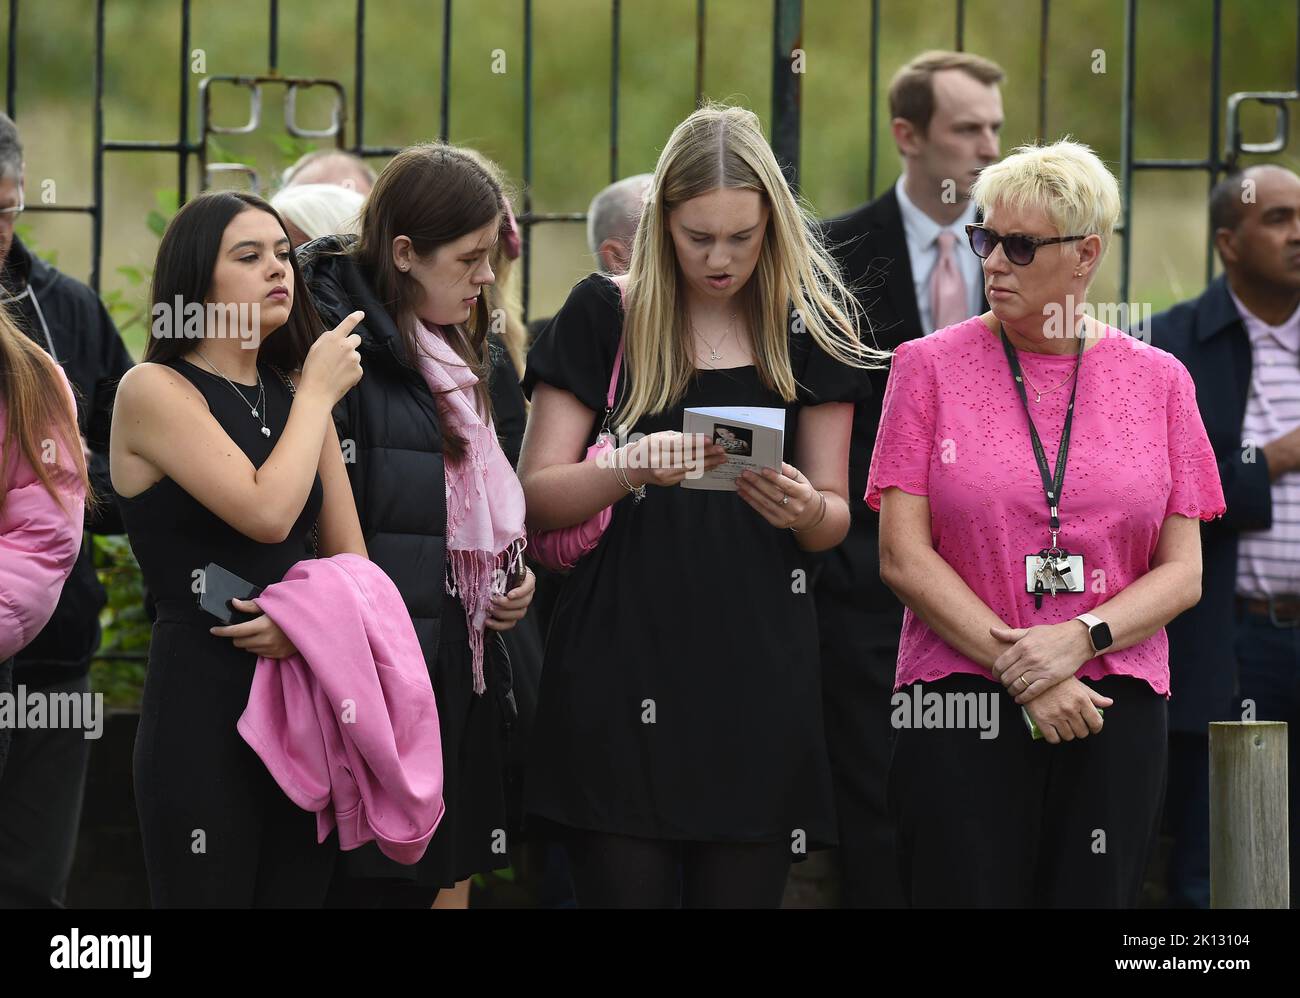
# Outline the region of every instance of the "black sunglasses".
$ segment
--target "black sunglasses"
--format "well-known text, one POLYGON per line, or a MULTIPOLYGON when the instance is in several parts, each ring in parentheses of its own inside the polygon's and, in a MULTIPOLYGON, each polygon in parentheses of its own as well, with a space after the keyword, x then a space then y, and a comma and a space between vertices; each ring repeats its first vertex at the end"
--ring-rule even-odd
POLYGON ((1000 242, 1009 262, 1015 265, 1024 266, 1032 263, 1038 247, 1083 239, 1084 235, 1052 237, 1039 237, 1020 234, 1002 235, 981 225, 967 224, 965 228, 973 252, 982 259, 987 258, 1000 242))

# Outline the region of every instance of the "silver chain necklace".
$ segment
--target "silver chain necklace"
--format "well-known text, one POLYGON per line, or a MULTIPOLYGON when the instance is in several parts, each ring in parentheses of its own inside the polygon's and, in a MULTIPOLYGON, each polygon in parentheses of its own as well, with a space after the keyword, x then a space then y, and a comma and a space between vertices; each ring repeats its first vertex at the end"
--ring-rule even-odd
POLYGON ((261 432, 264 437, 270 437, 270 430, 267 426, 263 415, 265 406, 265 394, 260 372, 256 372, 258 393, 258 399, 256 405, 251 405, 246 397, 227 376, 218 369, 212 362, 196 349, 194 353, 217 374, 225 381, 245 405, 250 405, 251 416, 260 423, 261 432))
POLYGON ((721 360, 722 356, 717 349, 726 341, 730 334, 736 317, 736 313, 731 313, 727 330, 723 337, 719 340, 716 347, 709 343, 698 330, 692 321, 691 324, 692 331, 710 348, 710 360, 715 361, 721 360))

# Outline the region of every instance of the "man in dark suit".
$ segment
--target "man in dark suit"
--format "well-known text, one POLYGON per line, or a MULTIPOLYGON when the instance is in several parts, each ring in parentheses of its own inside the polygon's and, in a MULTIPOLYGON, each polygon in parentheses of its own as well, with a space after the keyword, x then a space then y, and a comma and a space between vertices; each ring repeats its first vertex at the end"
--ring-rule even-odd
POLYGON ((1215 720, 1284 720, 1290 722, 1291 901, 1297 903, 1298 809, 1300 694, 1300 657, 1294 637, 1300 618, 1300 508, 1300 336, 1300 177, 1278 166, 1256 166, 1222 180, 1211 194, 1210 221, 1224 272, 1196 299, 1181 303, 1151 320, 1151 340, 1183 361, 1195 382, 1199 409, 1218 461, 1227 508, 1225 517, 1202 526, 1203 581, 1201 602, 1168 625, 1171 676, 1169 771, 1166 816, 1174 841, 1168 880, 1170 906, 1209 907, 1209 833, 1208 722, 1215 720))
MULTIPOLYGON (((1005 75, 997 65, 972 54, 927 51, 900 69, 888 88, 892 130, 904 168, 896 184, 874 201, 824 224, 827 242, 864 309, 877 345, 884 350, 987 310, 980 264, 967 242, 963 225, 976 220, 968 192, 981 169, 998 159, 1002 108, 998 85, 1005 75)), ((873 397, 856 406, 850 453, 850 531, 843 544, 822 556, 816 590, 821 636, 825 722, 839 822, 842 903, 849 907, 902 906, 886 792, 892 735, 889 718, 903 607, 879 578, 878 519, 863 499, 888 371, 872 372, 873 397)))

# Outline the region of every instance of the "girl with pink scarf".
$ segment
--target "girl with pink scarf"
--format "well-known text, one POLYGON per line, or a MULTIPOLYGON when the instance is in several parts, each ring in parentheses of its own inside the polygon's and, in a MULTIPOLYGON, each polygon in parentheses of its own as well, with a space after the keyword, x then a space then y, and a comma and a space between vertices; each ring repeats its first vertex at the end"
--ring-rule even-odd
POLYGON ((488 259, 499 241, 515 238, 502 185, 470 155, 441 143, 404 149, 382 172, 362 211, 360 237, 324 237, 299 248, 299 257, 321 314, 366 312, 359 332, 365 377, 334 411, 370 556, 395 583, 413 619, 437 701, 443 749, 445 815, 419 865, 401 867, 368 846, 343 855, 331 904, 372 907, 465 907, 470 876, 509 866, 503 770, 506 734, 515 714, 509 659, 498 633, 514 627, 532 601, 534 578, 523 566, 524 504, 522 489, 497 439, 487 381, 491 365, 487 333, 493 319, 482 293, 496 280, 488 259))

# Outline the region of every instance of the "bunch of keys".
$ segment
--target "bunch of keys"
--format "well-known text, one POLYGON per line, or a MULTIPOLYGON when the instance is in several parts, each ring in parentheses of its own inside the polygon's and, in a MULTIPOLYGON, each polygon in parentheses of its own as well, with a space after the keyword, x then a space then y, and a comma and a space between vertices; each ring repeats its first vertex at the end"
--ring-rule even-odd
POLYGON ((1072 555, 1055 545, 1034 555, 1026 556, 1026 591, 1035 595, 1035 609, 1041 609, 1044 593, 1050 593, 1054 597, 1060 592, 1083 592, 1083 560, 1081 555, 1072 555))

